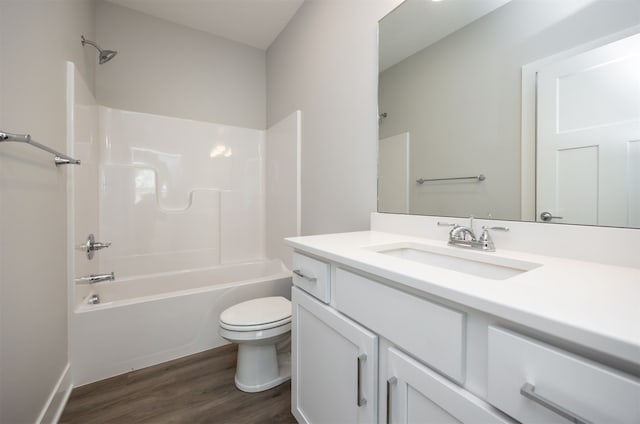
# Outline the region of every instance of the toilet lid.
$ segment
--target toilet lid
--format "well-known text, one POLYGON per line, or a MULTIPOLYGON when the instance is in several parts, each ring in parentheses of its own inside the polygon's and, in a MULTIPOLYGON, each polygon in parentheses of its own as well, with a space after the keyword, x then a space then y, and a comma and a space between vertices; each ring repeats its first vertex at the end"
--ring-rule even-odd
POLYGON ((254 299, 237 304, 223 311, 220 316, 220 322, 235 326, 255 326, 284 320, 291 317, 292 310, 290 301, 283 297, 277 296, 275 297, 267 297, 254 299))

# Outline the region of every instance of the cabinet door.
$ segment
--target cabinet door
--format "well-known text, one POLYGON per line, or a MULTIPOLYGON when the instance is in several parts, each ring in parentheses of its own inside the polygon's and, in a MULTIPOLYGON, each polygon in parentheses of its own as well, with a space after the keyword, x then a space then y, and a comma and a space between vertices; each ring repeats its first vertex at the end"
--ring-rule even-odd
POLYGON ((347 423, 372 423, 377 421, 377 336, 296 288, 292 289, 293 316, 292 331, 292 412, 300 423, 324 424, 347 423))
POLYGON ((469 392, 436 373, 407 355, 392 347, 387 350, 386 371, 387 397, 386 407, 387 423, 435 423, 439 424, 452 423, 513 423, 512 420, 469 392))

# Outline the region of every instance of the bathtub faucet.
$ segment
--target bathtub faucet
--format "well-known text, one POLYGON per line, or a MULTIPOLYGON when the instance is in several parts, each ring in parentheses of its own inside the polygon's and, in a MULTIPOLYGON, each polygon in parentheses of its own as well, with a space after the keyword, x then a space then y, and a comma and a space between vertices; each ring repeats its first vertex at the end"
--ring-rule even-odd
POLYGON ((106 274, 92 274, 88 276, 79 277, 75 280, 77 284, 93 284, 98 282, 107 281, 114 281, 115 277, 113 272, 106 274))

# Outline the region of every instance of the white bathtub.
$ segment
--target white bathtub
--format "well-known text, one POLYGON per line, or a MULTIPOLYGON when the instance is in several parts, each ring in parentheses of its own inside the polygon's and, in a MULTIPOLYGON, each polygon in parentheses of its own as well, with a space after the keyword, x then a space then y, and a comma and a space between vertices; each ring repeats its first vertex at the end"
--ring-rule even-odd
POLYGON ((238 302, 258 297, 278 295, 290 298, 291 280, 290 274, 279 260, 251 262, 240 264, 119 279, 115 281, 95 284, 81 291, 71 322, 73 328, 71 345, 74 385, 78 386, 137 369, 223 345, 228 343, 218 335, 218 317, 223 310, 238 302), (87 304, 87 297, 98 293, 101 303, 94 305, 87 304))

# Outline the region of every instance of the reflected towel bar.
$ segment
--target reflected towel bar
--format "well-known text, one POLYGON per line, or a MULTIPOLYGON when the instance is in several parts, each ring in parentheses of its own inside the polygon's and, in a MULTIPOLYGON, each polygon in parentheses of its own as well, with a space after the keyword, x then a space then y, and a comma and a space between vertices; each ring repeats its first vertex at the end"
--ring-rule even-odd
POLYGON ((55 156, 55 165, 74 164, 78 165, 81 163, 80 160, 72 158, 66 155, 56 151, 33 140, 29 134, 14 134, 0 131, 0 142, 10 141, 26 143, 35 147, 41 149, 50 153, 55 156))
POLYGON ((478 181, 479 182, 484 181, 487 177, 483 174, 481 174, 476 176, 462 177, 436 178, 438 179, 426 179, 420 178, 415 181, 419 184, 422 184, 426 182, 441 181, 456 180, 460 180, 473 179, 478 181))

